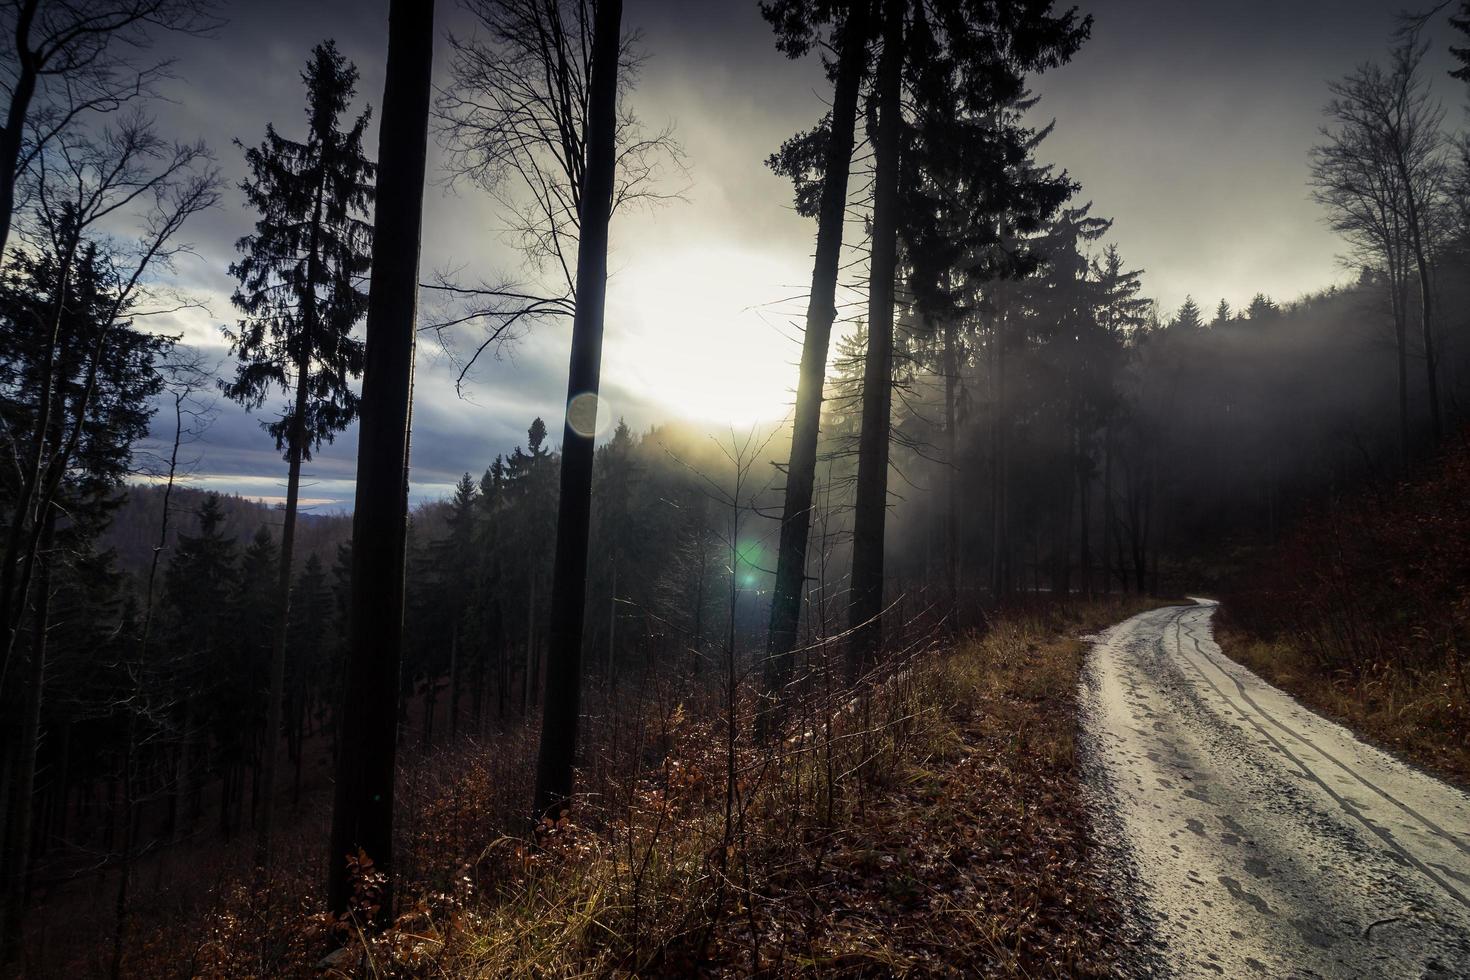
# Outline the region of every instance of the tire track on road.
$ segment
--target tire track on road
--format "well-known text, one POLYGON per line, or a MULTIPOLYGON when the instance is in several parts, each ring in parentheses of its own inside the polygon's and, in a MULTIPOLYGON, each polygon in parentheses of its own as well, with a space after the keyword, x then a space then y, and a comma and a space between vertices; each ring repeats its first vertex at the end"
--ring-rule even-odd
MULTIPOLYGON (((1357 807, 1331 787, 1308 765, 1283 743, 1269 732, 1248 712, 1226 694, 1206 673, 1193 663, 1179 645, 1178 653, 1220 697, 1224 702, 1237 710, 1256 730, 1299 768, 1303 776, 1317 785, 1331 797, 1342 810, 1382 841, 1404 861, 1417 869, 1462 905, 1470 909, 1470 900, 1408 850, 1387 830, 1367 819, 1357 807)), ((1242 696, 1261 717, 1274 721, 1268 713, 1261 709, 1245 691, 1238 679, 1233 678, 1242 696)), ((1276 721, 1278 726, 1325 757, 1330 758, 1327 753, 1317 748, 1308 740, 1276 721)), ((1417 818, 1417 813, 1389 796, 1359 776, 1359 780, 1417 818)), ((1420 821, 1437 831, 1435 825, 1419 816, 1420 821)), ((1182 618, 1182 613, 1174 621, 1177 626, 1182 618)), ((1228 672, 1220 671, 1230 677, 1228 672)))

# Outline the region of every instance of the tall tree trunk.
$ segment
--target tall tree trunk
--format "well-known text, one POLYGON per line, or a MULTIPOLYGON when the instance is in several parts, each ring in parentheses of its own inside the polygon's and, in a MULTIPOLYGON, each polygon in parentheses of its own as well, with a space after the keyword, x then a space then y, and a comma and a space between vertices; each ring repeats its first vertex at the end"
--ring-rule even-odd
POLYGON ((954 317, 946 317, 944 329, 944 348, 945 380, 944 391, 946 467, 945 472, 944 551, 947 613, 952 626, 958 614, 958 493, 957 482, 958 458, 957 443, 957 413, 956 408, 959 367, 957 323, 954 317))
MULTIPOLYGON (((859 92, 866 65, 869 0, 851 0, 843 27, 819 213, 815 258, 807 313, 793 423, 793 439, 788 463, 763 685, 768 697, 778 697, 790 681, 803 595, 822 400, 831 330, 836 316, 835 301, 859 92)), ((761 713, 762 735, 768 734, 768 712, 761 713)))
POLYGON ((1395 337, 1396 371, 1399 435, 1399 461, 1401 470, 1407 473, 1412 457, 1412 442, 1409 403, 1406 292, 1407 286, 1402 269, 1402 258, 1396 259, 1391 248, 1388 257, 1390 306, 1395 337))
POLYGON ((1090 479, 1079 452, 1077 471, 1077 480, 1079 504, 1079 551, 1080 591, 1084 598, 1092 598, 1093 593, 1090 512, 1090 479))
POLYGON ((1114 517, 1112 493, 1112 464, 1113 448, 1112 423, 1110 419, 1104 426, 1103 441, 1102 517, 1103 521, 1102 560, 1103 592, 1105 596, 1111 594, 1112 586, 1112 563, 1111 551, 1116 523, 1114 517))
MULTIPOLYGON (((281 537, 267 697, 266 725, 262 744, 261 805, 254 859, 257 869, 266 869, 270 865, 278 751, 282 721, 293 557, 305 432, 304 418, 308 402, 309 358, 303 355, 298 361, 294 415, 288 438, 288 481, 281 537)), ((313 310, 307 314, 308 325, 316 318, 313 310)), ((303 351, 308 350, 308 344, 302 343, 303 351)))
POLYGON ((581 660, 584 621, 596 403, 599 391, 606 283, 608 230, 616 170, 617 93, 621 36, 622 0, 602 0, 596 5, 588 98, 587 163, 583 174, 576 282, 576 301, 567 388, 567 418, 564 427, 556 544, 550 602, 550 627, 545 698, 534 801, 535 815, 553 817, 570 803, 580 710, 581 660), (572 421, 573 398, 590 394, 594 408, 583 433, 572 421))
POLYGON ((994 388, 995 392, 992 443, 992 598, 998 602, 1009 592, 1010 572, 1009 508, 1008 495, 1009 473, 1009 420, 1007 347, 1004 315, 997 315, 994 321, 993 340, 994 388))
POLYGON ((535 608, 536 578, 534 570, 529 581, 526 620, 527 626, 523 673, 522 706, 522 717, 528 716, 531 708, 535 668, 535 608))
POLYGON ((41 719, 45 680, 52 566, 51 550, 53 546, 56 514, 50 507, 42 519, 40 570, 33 611, 33 632, 25 679, 24 706, 15 771, 11 787, 10 816, 7 822, 8 841, 3 851, 3 893, 0 898, 0 964, 10 964, 19 954, 23 923, 28 903, 36 767, 41 738, 41 719))
POLYGON ((875 173, 868 312, 868 344, 864 365, 862 416, 855 500, 849 624, 848 673, 855 679, 869 667, 881 644, 884 579, 884 544, 887 502, 887 478, 891 418, 894 291, 897 256, 897 222, 902 100, 902 69, 906 0, 887 0, 884 13, 883 50, 877 75, 878 129, 875 139, 875 173))
POLYGON ((617 618, 617 564, 614 560, 611 571, 611 579, 608 628, 608 648, 606 670, 606 686, 610 697, 613 690, 615 675, 616 632, 617 618))
POLYGON ((408 473, 418 274, 434 37, 432 0, 392 0, 389 15, 389 42, 379 148, 379 164, 366 335, 366 356, 360 405, 359 446, 354 518, 348 664, 342 708, 342 735, 338 757, 329 865, 329 908, 345 912, 352 892, 345 859, 361 850, 373 859, 377 870, 390 874, 380 916, 391 918, 392 831, 399 677, 403 638, 408 473))
POLYGON ((1438 367, 1432 325, 1432 289, 1429 265, 1423 241, 1423 222, 1410 177, 1400 154, 1399 161, 1401 178, 1404 182, 1409 221, 1410 241, 1414 254, 1420 288, 1422 337, 1426 365, 1427 397, 1429 402, 1432 434, 1437 445, 1443 437, 1441 410, 1438 388, 1438 367))
POLYGON ((459 707, 461 692, 461 672, 459 638, 460 633, 459 618, 456 614, 456 622, 451 633, 450 660, 449 727, 451 742, 457 737, 459 724, 459 707))
POLYGON ((18 69, 6 115, 4 128, 0 130, 0 267, 4 262, 4 255, 13 222, 15 206, 15 188, 18 177, 19 160, 26 122, 38 79, 38 65, 29 43, 30 30, 41 0, 23 0, 18 9, 14 34, 18 69))

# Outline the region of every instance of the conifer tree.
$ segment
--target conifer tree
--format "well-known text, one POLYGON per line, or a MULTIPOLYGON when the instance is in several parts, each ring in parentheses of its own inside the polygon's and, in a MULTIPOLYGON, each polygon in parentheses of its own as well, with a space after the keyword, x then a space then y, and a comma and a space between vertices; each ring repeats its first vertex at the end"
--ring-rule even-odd
POLYGON ((1192 332, 1199 330, 1204 326, 1203 316, 1198 305, 1191 296, 1187 296, 1172 322, 1171 327, 1178 330, 1192 332))
POLYGON ((208 744, 202 737, 205 715, 212 700, 206 678, 217 677, 231 640, 232 626, 228 612, 237 585, 236 548, 233 537, 222 529, 224 515, 218 494, 207 495, 197 515, 198 531, 194 534, 180 533, 164 578, 164 601, 170 621, 170 644, 177 658, 174 718, 182 739, 171 806, 175 830, 191 825, 197 820, 202 802, 200 794, 208 744))
MULTIPOLYGON (((791 449, 787 469, 764 679, 767 698, 778 698, 790 679, 805 582, 823 388, 831 330, 836 316, 836 289, 846 211, 849 170, 854 147, 859 90, 868 65, 870 0, 852 0, 836 9, 834 5, 793 0, 762 2, 762 12, 778 31, 778 46, 792 58, 806 53, 817 41, 817 31, 825 21, 841 19, 837 59, 830 72, 834 84, 833 108, 823 127, 787 142, 768 164, 797 182, 798 211, 818 218, 817 243, 803 341, 791 449), (819 190, 811 185, 812 170, 817 171, 819 190)), ((771 728, 768 711, 761 714, 762 729, 771 728)))
POLYGON ((229 338, 239 362, 234 379, 223 386, 227 396, 255 410, 277 389, 292 393, 292 401, 275 421, 263 424, 288 462, 288 475, 275 606, 267 622, 273 623, 262 781, 263 805, 255 860, 262 867, 269 863, 277 752, 284 687, 291 579, 301 468, 322 441, 329 441, 356 418, 357 398, 349 384, 363 369, 364 347, 352 330, 366 309, 366 296, 359 284, 368 272, 371 229, 363 218, 372 200, 373 164, 364 156, 362 140, 370 113, 365 112, 345 131, 338 123, 355 95, 357 72, 328 41, 317 46, 302 77, 308 91, 306 139, 297 142, 268 127, 264 142, 245 151, 251 176, 241 185, 249 204, 260 213, 255 232, 237 243, 244 257, 230 268, 240 285, 232 299, 245 316, 229 338))
POLYGON ((258 694, 268 681, 272 638, 262 635, 259 624, 269 621, 276 608, 275 581, 280 552, 267 526, 260 525, 241 555, 237 590, 230 605, 230 634, 225 659, 210 676, 213 683, 211 694, 213 740, 220 754, 219 765, 224 784, 220 816, 222 834, 229 838, 243 826, 246 769, 251 771, 253 791, 250 795, 256 829, 264 812, 261 802, 264 750, 274 746, 259 711, 262 707, 258 694))
MULTIPOLYGON (((0 283, 0 415, 6 420, 0 435, 0 451, 17 463, 31 447, 56 468, 51 489, 36 511, 39 532, 34 556, 40 585, 28 606, 32 627, 11 658, 8 643, 0 653, 0 768, 9 776, 0 789, 0 958, 14 948, 27 902, 38 750, 44 734, 43 709, 47 684, 52 582, 77 555, 88 552, 92 541, 106 527, 129 469, 132 442, 146 433, 161 382, 154 363, 170 347, 170 340, 133 327, 113 277, 110 258, 85 241, 69 256, 17 254, 0 283), (54 315, 55 331, 36 329, 54 315)), ((26 487, 18 465, 0 474, 0 498, 8 506, 21 499, 26 487)))
POLYGON ((308 722, 313 713, 311 699, 315 693, 330 689, 335 659, 329 654, 327 629, 331 624, 332 598, 326 572, 318 556, 310 554, 292 589, 290 624, 290 648, 296 652, 288 666, 286 693, 286 734, 289 756, 294 768, 292 791, 293 804, 300 801, 303 766, 303 752, 308 722))
POLYGON ((1246 310, 1246 318, 1255 323, 1266 322, 1280 315, 1280 308, 1270 297, 1262 293, 1256 293, 1252 299, 1246 310))

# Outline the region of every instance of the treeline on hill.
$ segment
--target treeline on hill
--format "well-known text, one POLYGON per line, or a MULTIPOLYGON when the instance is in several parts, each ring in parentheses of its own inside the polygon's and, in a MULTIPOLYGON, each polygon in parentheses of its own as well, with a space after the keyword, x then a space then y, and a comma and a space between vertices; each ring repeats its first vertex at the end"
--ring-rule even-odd
MULTIPOLYGON (((430 6, 395 1, 389 65, 379 166, 365 156, 354 69, 329 41, 313 49, 304 74, 309 124, 299 140, 275 131, 245 151, 254 230, 240 240, 231 376, 217 380, 181 342, 147 329, 148 262, 172 253, 183 221, 219 194, 201 147, 169 146, 140 117, 40 139, 0 177, 27 187, 0 279, 0 411, 5 419, 3 625, 0 917, 6 958, 58 921, 72 921, 84 876, 97 943, 53 958, 35 938, 33 960, 146 969, 207 948, 219 973, 315 962, 323 950, 302 948, 301 910, 322 908, 316 874, 330 874, 329 911, 312 942, 366 943, 408 973, 425 966, 394 912, 427 916, 446 895, 483 913, 507 894, 528 902, 525 872, 608 848, 653 855, 676 823, 701 844, 665 872, 670 919, 644 933, 639 902, 605 913, 632 930, 603 940, 624 967, 680 952, 704 963, 742 907, 751 934, 723 945, 731 961, 759 970, 755 841, 749 801, 791 797, 780 827, 788 841, 822 839, 910 742, 903 666, 957 631, 981 627, 1024 594, 1160 593, 1219 584, 1316 505, 1417 471, 1461 422, 1470 378, 1467 171, 1426 94, 1417 38, 1335 87, 1328 141, 1312 159, 1314 184, 1362 270, 1353 285, 1291 302, 1159 312, 1068 174, 1039 162, 1049 129, 1032 127, 1028 78, 1069 61, 1087 42, 1091 18, 1036 3, 1014 12, 917 0, 762 3, 785 55, 827 51, 832 112, 771 156, 819 231, 791 426, 713 441, 672 427, 597 436, 578 398, 596 390, 607 226, 620 206, 654 199, 667 137, 633 140, 615 0, 479 0, 466 6, 486 33, 452 43, 451 83, 432 108, 453 170, 517 211, 530 255, 566 273, 546 294, 439 284, 471 302, 473 356, 543 318, 575 319, 567 423, 559 443, 538 418, 519 449, 468 469, 452 498, 408 511, 404 477, 431 51, 430 6), (199 393, 218 389, 253 412, 282 399, 262 425, 282 457, 289 491, 280 511, 186 491, 179 447, 199 432, 199 393), (355 521, 298 516, 301 466, 354 419, 362 422, 355 521), (179 902, 203 907, 202 918, 136 927, 143 894, 186 896, 184 883, 164 880, 164 855, 212 855, 234 837, 254 847, 179 902), (128 488, 149 423, 173 436, 144 487, 128 488), (288 878, 271 826, 290 798, 293 879, 275 890, 241 885, 288 878), (395 893, 394 836, 415 841, 417 879, 395 893), (522 835, 534 815, 541 852, 486 850, 494 834, 522 835), (142 248, 118 245, 119 209, 135 208, 142 248), (1418 114, 1412 140, 1382 122, 1381 110, 1418 114), (325 783, 333 772, 333 845, 324 846, 325 783), (486 861, 484 896, 457 891, 486 861), (192 943, 190 929, 255 947, 192 943), (855 208, 866 238, 843 242, 855 208)), ((206 30, 207 4, 154 0, 66 68, 104 85, 154 70, 136 61, 155 25, 206 30)), ((1432 639, 1429 656, 1458 651, 1458 629, 1432 639)), ((1372 649, 1405 650, 1402 632, 1372 649)))
MULTIPOLYGON (((128 484, 100 539, 101 550, 114 552, 117 567, 130 575, 147 571, 162 531, 165 536, 163 547, 165 559, 174 552, 180 534, 198 530, 198 515, 209 492, 184 485, 169 487, 149 482, 128 484), (166 494, 170 518, 165 527, 164 514, 166 494)), ((279 505, 235 494, 219 493, 215 503, 222 515, 219 531, 228 539, 245 544, 263 525, 275 535, 281 521, 279 505)), ((334 559, 337 546, 351 537, 350 517, 335 513, 303 513, 300 537, 303 558, 313 555, 325 563, 334 559)))
POLYGON ((1320 503, 1268 551, 1264 560, 1230 583, 1225 602, 1225 650, 1268 678, 1419 763, 1470 783, 1470 577, 1470 452, 1462 437, 1435 465, 1412 481, 1383 481, 1320 503))

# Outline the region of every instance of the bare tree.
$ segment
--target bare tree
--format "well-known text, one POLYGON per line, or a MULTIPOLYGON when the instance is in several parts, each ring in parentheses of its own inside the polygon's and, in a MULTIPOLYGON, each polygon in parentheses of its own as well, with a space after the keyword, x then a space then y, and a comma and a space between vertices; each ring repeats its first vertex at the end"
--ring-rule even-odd
POLYGON ((533 808, 537 817, 554 819, 571 800, 580 710, 581 667, 597 404, 599 393, 607 266, 608 229, 617 191, 617 103, 620 74, 622 0, 599 0, 596 10, 588 81, 586 147, 588 155, 577 200, 580 210, 575 292, 577 299, 568 372, 567 405, 563 435, 556 543, 550 604, 550 630, 547 654, 546 689, 533 808))
MULTIPOLYGON (((481 354, 519 336, 522 330, 546 318, 572 318, 577 294, 577 250, 582 231, 583 182, 589 163, 589 121, 595 7, 589 0, 461 0, 474 25, 470 35, 451 34, 450 84, 435 104, 440 143, 446 151, 451 180, 467 180, 495 196, 509 220, 511 242, 522 251, 538 284, 530 287, 510 280, 467 286, 442 273, 428 286, 458 305, 432 325, 454 358, 449 329, 478 322, 485 331, 460 363, 461 383, 481 354)), ((668 172, 683 173, 683 152, 669 127, 648 132, 623 99, 636 80, 640 59, 636 34, 618 39, 618 97, 614 107, 614 164, 611 213, 635 205, 651 205, 679 197, 681 190, 664 187, 668 172)))
MULTIPOLYGON (((1447 175, 1442 106, 1434 100, 1421 69, 1427 48, 1411 30, 1394 47, 1388 69, 1373 63, 1360 66, 1342 80, 1328 84, 1333 97, 1326 111, 1335 124, 1326 147, 1319 149, 1314 165, 1346 156, 1358 173, 1357 181, 1337 182, 1345 193, 1329 194, 1328 200, 1355 199, 1370 212, 1382 208, 1378 238, 1399 237, 1400 266, 1411 260, 1418 279, 1421 326, 1431 427, 1436 442, 1443 436, 1434 327, 1431 264, 1436 211, 1441 207, 1447 175)), ((1359 215, 1348 223, 1359 227, 1367 216, 1359 215)), ((1333 166, 1322 177, 1332 177, 1333 166)))
POLYGON ((169 76, 171 61, 142 58, 156 32, 165 31, 204 35, 214 30, 220 21, 212 15, 213 0, 9 0, 0 7, 0 63, 3 67, 8 103, 0 136, 0 262, 7 247, 17 208, 17 188, 42 155, 75 126, 93 116, 109 114, 152 94, 156 84, 169 76))
POLYGON ((1314 199, 1327 210, 1329 226, 1349 244, 1351 260, 1381 271, 1386 284, 1395 339, 1400 451, 1402 463, 1407 464, 1411 451, 1408 376, 1407 302, 1409 247, 1401 189, 1396 173, 1383 153, 1378 152, 1370 135, 1355 127, 1323 128, 1324 142, 1312 149, 1311 178, 1314 199))

